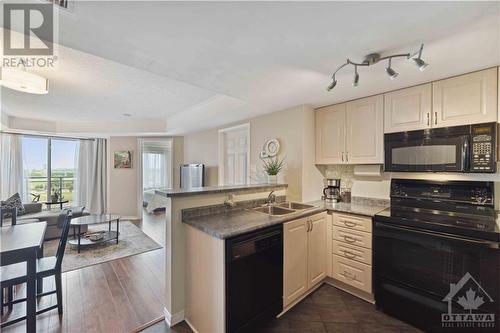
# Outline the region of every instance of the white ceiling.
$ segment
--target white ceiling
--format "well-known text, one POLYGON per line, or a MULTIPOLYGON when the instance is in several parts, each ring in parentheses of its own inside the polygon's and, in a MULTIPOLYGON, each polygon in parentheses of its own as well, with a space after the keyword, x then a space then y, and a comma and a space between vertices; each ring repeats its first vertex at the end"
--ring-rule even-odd
POLYGON ((53 120, 75 121, 123 120, 122 113, 131 113, 134 119, 167 119, 168 133, 179 134, 224 124, 301 104, 324 105, 351 99, 500 64, 500 4, 496 2, 337 2, 191 2, 88 1, 75 3, 71 11, 60 11, 60 65, 56 71, 46 73, 51 85, 49 95, 28 95, 2 89, 2 108, 12 115, 53 120), (432 65, 422 73, 406 60, 394 60, 393 67, 401 73, 395 81, 389 80, 383 70, 385 64, 360 69, 360 87, 351 87, 352 74, 349 69, 338 74, 338 86, 330 93, 325 91, 332 71, 347 58, 361 61, 364 55, 373 52, 386 53, 416 51, 421 42, 425 43, 423 58, 432 65))

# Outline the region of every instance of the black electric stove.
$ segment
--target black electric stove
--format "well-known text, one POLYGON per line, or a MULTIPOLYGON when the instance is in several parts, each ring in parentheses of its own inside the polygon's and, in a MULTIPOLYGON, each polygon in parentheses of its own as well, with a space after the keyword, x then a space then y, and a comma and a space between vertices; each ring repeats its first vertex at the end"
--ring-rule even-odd
POLYGON ((426 331, 437 332, 498 332, 499 327, 500 280, 500 237, 498 213, 495 209, 495 183, 489 182, 407 180, 393 179, 391 183, 391 207, 374 216, 373 240, 374 294, 377 307, 383 311, 410 323, 426 331), (485 322, 463 317, 467 314, 493 315, 485 322), (475 294, 466 294, 470 290, 475 294))

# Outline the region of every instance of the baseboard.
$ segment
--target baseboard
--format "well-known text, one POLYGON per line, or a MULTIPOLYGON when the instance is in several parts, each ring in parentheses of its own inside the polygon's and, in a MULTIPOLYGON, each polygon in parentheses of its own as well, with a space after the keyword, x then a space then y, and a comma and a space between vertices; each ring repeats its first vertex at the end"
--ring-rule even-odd
POLYGON ((189 321, 187 318, 184 319, 188 325, 194 333, 199 333, 189 321))
POLYGON ((127 220, 139 220, 142 219, 136 216, 123 216, 119 219, 122 221, 127 220))
POLYGON ((164 307, 164 312, 165 320, 168 326, 171 327, 181 322, 185 319, 184 316, 184 310, 181 311, 172 315, 171 315, 169 311, 164 307))

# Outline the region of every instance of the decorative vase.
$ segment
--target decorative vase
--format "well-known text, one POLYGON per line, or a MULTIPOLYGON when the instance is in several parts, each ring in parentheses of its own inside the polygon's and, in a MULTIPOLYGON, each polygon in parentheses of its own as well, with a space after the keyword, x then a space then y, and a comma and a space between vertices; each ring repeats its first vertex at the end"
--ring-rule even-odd
POLYGON ((267 175, 269 185, 270 184, 277 184, 277 175, 267 175))

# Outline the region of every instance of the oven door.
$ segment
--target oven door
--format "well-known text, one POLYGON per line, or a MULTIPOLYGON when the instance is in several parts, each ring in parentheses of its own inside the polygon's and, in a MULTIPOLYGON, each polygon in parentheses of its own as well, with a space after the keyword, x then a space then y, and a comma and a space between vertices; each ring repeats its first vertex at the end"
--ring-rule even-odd
POLYGON ((441 325, 441 315, 448 312, 448 304, 444 298, 452 297, 451 307, 453 312, 467 311, 460 305, 460 297, 470 300, 466 293, 469 287, 478 288, 469 284, 477 281, 485 293, 477 294, 484 302, 475 312, 496 314, 495 319, 498 319, 499 285, 499 244, 495 242, 465 238, 452 235, 435 233, 422 230, 403 227, 387 223, 375 222, 374 229, 374 280, 375 298, 378 306, 387 312, 427 330, 436 331, 441 325), (452 295, 452 284, 459 286, 464 277, 466 281, 460 291, 452 295), (473 279, 467 280, 467 272, 473 279))
POLYGON ((440 172, 464 172, 468 171, 469 165, 469 136, 463 135, 464 136, 433 138, 421 138, 423 139, 385 141, 385 171, 417 172, 421 171, 440 172))

